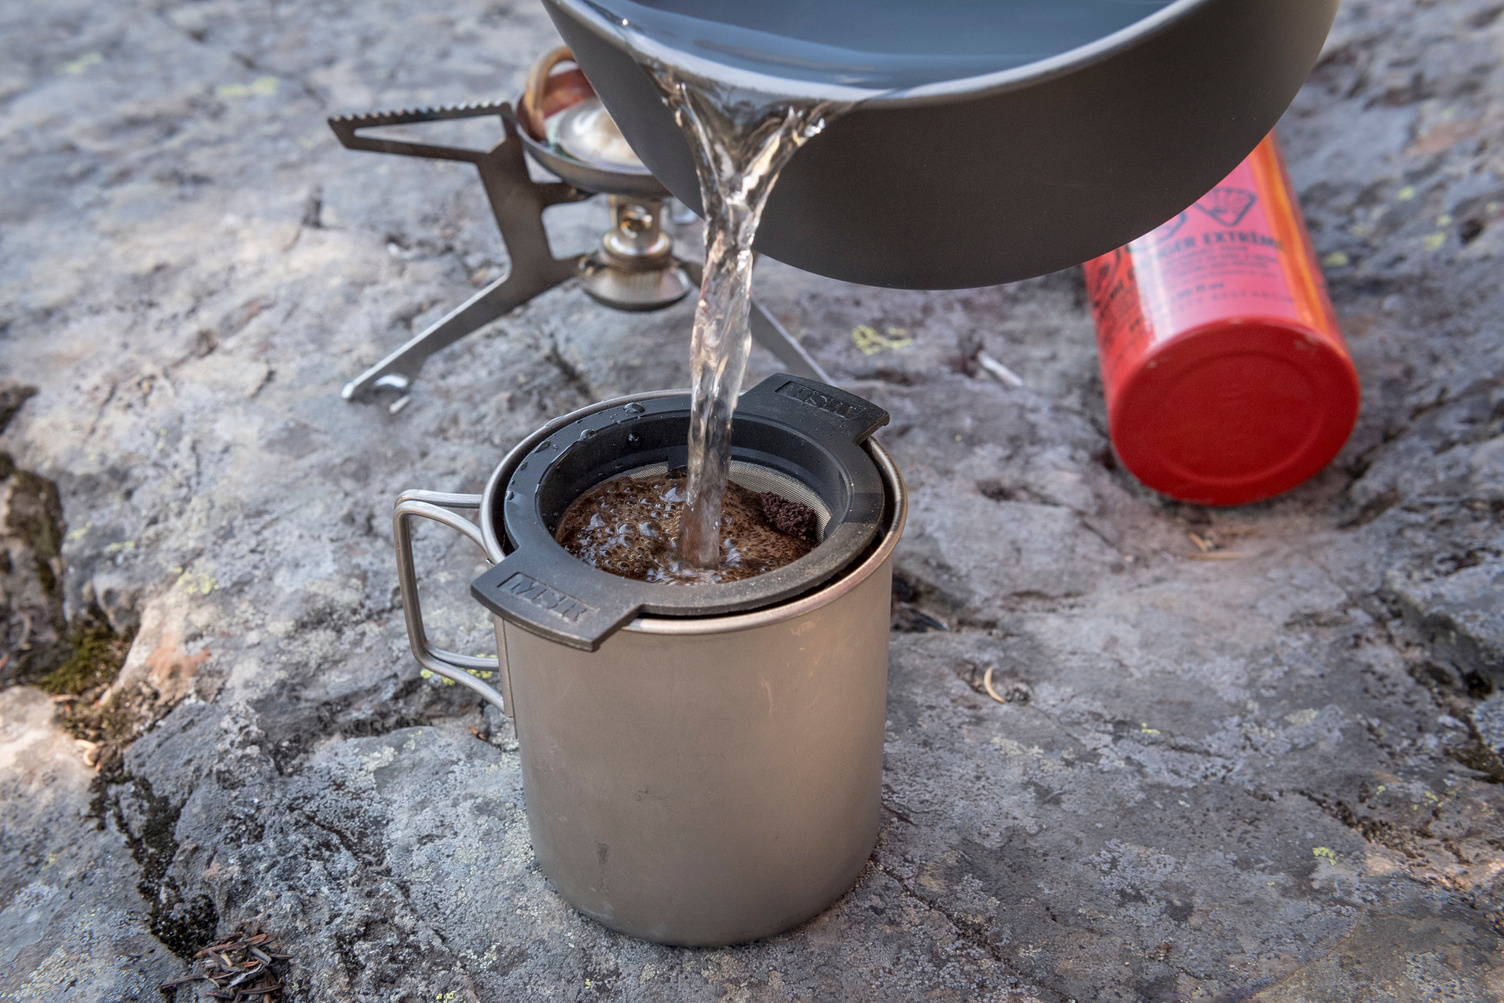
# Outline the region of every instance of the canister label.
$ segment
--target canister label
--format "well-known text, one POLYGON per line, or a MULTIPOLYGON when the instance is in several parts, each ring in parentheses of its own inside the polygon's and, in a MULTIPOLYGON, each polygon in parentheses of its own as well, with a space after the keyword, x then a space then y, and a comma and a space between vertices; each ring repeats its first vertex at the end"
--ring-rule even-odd
POLYGON ((1159 345, 1183 333, 1219 323, 1273 320, 1297 326, 1342 348, 1341 339, 1297 209, 1293 204, 1278 151, 1268 138, 1215 189, 1179 215, 1122 248, 1085 264, 1086 279, 1097 320, 1102 369, 1110 403, 1124 366, 1141 361, 1159 345))

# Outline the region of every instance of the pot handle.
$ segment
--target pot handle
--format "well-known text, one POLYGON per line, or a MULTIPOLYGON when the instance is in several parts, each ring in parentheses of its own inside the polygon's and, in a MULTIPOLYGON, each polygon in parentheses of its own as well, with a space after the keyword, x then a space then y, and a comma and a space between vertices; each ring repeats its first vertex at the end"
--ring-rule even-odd
POLYGON ((429 644, 423 622, 413 557, 411 520, 416 517, 426 518, 455 530, 485 551, 485 544, 480 529, 455 510, 478 510, 483 496, 412 490, 400 494, 394 508, 393 530, 399 585, 411 650, 419 664, 437 675, 467 687, 510 716, 503 695, 472 672, 500 672, 504 689, 507 672, 504 652, 499 651, 496 659, 469 656, 434 648, 429 644))

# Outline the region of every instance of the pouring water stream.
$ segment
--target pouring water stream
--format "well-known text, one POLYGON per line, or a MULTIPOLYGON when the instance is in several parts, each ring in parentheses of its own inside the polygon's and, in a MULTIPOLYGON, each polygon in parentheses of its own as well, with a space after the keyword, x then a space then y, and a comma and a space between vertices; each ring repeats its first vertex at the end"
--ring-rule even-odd
POLYGON ((694 85, 665 68, 654 68, 653 75, 674 110, 680 126, 692 139, 705 214, 706 265, 694 318, 691 352, 692 394, 685 507, 677 547, 679 561, 702 568, 718 567, 722 560, 721 515, 729 468, 732 419, 752 343, 748 321, 754 260, 752 244, 764 208, 780 171, 796 150, 823 128, 827 118, 843 107, 832 102, 765 104, 734 100, 707 87, 694 85))
POLYGON ((665 17, 628 0, 613 5, 632 12, 632 19, 594 3, 589 6, 613 28, 646 69, 672 111, 693 152, 704 212, 706 259, 691 341, 691 412, 684 508, 675 550, 677 561, 688 568, 717 568, 723 562, 722 511, 729 473, 732 421, 752 342, 748 322, 754 261, 752 246, 762 214, 782 169, 800 147, 864 95, 844 87, 839 97, 810 98, 791 95, 758 74, 737 74, 731 80, 673 44, 681 18, 665 17))
POLYGON ((732 420, 751 345, 748 323, 755 234, 779 174, 795 152, 836 118, 862 102, 1022 64, 1101 36, 1106 20, 1127 23, 1169 0, 1005 0, 980 6, 953 0, 940 11, 918 11, 906 1, 874 4, 869 0, 832 0, 791 9, 761 10, 752 16, 738 4, 696 2, 687 15, 674 0, 579 0, 592 19, 612 30, 653 79, 693 151, 706 223, 706 263, 692 330, 692 396, 685 509, 676 548, 680 563, 706 569, 721 565, 721 509, 729 469, 732 420), (896 32, 918 48, 901 55, 883 46, 896 32))

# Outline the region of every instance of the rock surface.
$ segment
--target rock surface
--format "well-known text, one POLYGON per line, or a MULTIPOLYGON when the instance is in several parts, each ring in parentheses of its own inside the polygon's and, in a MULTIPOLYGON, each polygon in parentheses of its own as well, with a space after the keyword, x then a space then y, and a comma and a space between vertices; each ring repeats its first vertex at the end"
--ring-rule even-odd
MULTIPOLYGON (((0 8, 0 377, 28 387, 2 443, 18 469, 56 485, 64 522, 62 599, 70 616, 96 601, 116 630, 140 629, 115 690, 137 694, 149 720, 121 759, 95 774, 35 689, 0 692, 0 1000, 147 1001, 215 936, 260 923, 282 935, 290 1000, 1183 1000, 1504 1000, 1498 716, 1504 529, 1504 180, 1504 17, 1488 0, 1351 0, 1280 134, 1366 393, 1357 433, 1325 473, 1276 501, 1219 512, 1161 501, 1111 462, 1088 308, 1076 271, 1001 288, 935 293, 865 290, 764 263, 759 295, 836 377, 894 412, 884 438, 907 476, 914 508, 898 561, 882 838, 859 886, 812 923, 779 938, 727 950, 676 950, 627 940, 575 914, 548 888, 531 855, 512 723, 420 673, 407 650, 386 514, 403 488, 475 491, 508 447, 548 418, 598 397, 686 383, 689 304, 650 316, 606 313, 572 285, 552 292, 431 359, 405 409, 341 402, 340 384, 506 268, 483 195, 469 167, 343 151, 322 122, 330 114, 514 96, 533 57, 556 43, 539 4, 58 3, 0 8), (1025 378, 1010 390, 968 363, 982 347, 1025 378), (1198 562, 1188 531, 1243 557, 1198 562)), ((432 632, 450 647, 485 652, 491 628, 463 591, 481 557, 455 535, 426 529, 418 537, 432 632)), ((606 209, 594 202, 550 210, 559 247, 583 251, 599 236, 606 209)))

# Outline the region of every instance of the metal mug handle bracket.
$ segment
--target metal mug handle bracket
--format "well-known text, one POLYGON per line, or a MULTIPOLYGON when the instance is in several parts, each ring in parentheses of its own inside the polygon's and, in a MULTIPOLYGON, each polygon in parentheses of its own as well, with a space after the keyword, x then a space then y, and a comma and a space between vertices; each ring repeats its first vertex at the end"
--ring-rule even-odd
POLYGON ((465 655, 432 647, 427 638, 422 616, 412 548, 412 518, 425 518, 457 531, 485 551, 485 543, 479 528, 455 510, 477 510, 483 496, 411 490, 400 495, 393 510, 393 533, 399 585, 411 651, 420 665, 437 675, 466 687, 511 716, 502 693, 475 675, 473 671, 499 672, 505 689, 507 670, 504 651, 499 651, 496 659, 465 655))

